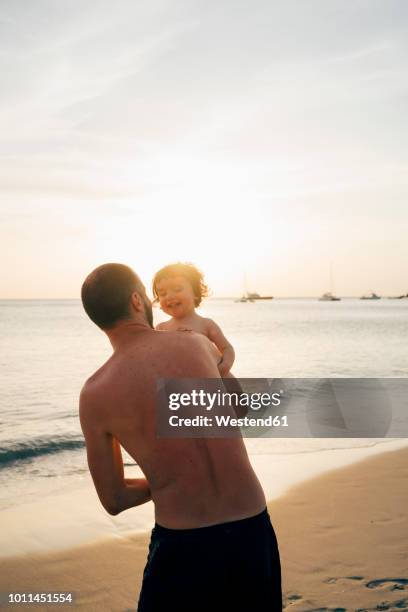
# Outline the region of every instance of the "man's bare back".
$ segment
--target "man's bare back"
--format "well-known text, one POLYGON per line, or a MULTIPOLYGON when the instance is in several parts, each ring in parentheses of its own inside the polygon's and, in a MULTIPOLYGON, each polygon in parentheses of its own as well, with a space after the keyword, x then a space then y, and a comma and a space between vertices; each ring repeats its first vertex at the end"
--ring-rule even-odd
POLYGON ((213 344, 202 334, 190 332, 162 332, 154 330, 151 303, 139 278, 129 266, 109 263, 98 267, 86 279, 82 287, 82 302, 88 315, 107 335, 113 347, 113 355, 85 384, 81 393, 79 414, 86 445, 88 464, 100 501, 109 513, 115 514, 153 499, 156 521, 153 529, 137 608, 138 612, 155 612, 167 609, 206 611, 212 609, 233 609, 237 612, 266 609, 278 612, 282 610, 280 563, 277 541, 265 503, 263 490, 251 467, 242 438, 159 438, 156 434, 157 383, 159 379, 200 379, 205 389, 207 379, 220 378, 213 344), (121 451, 122 445, 143 470, 145 478, 126 479, 121 451))
POLYGON ((155 433, 157 378, 218 378, 219 374, 213 354, 213 349, 209 340, 200 334, 177 332, 161 333, 150 329, 140 330, 128 326, 124 341, 102 368, 87 381, 82 393, 82 401, 89 416, 88 430, 102 430, 120 443, 139 465, 146 477, 155 507, 156 522, 168 528, 192 528, 245 518, 260 512, 265 508, 265 496, 249 462, 245 447, 241 438, 223 439, 157 439, 155 433))

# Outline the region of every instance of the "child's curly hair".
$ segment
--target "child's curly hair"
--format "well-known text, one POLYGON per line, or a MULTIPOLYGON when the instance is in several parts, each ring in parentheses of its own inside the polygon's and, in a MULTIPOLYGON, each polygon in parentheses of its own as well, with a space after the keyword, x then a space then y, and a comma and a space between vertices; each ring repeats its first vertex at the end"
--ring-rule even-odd
POLYGON ((204 282, 204 275, 200 270, 191 263, 187 262, 176 262, 176 263, 168 265, 160 269, 154 276, 152 286, 154 298, 154 302, 160 301, 157 289, 157 285, 161 280, 179 276, 185 278, 191 285, 195 298, 195 306, 198 306, 201 302, 203 297, 209 296, 209 291, 208 287, 204 282))

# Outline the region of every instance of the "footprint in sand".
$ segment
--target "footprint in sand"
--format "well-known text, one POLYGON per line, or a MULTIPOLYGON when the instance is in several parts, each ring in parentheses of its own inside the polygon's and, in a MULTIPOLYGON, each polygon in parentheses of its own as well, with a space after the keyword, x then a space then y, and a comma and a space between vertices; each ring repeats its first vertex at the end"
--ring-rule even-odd
POLYGON ((372 580, 366 583, 366 587, 372 589, 378 588, 386 585, 390 585, 390 590, 404 590, 405 586, 408 585, 408 579, 402 578, 386 578, 382 579, 372 580))
POLYGON ((394 610, 408 610, 408 599, 401 599, 398 601, 383 601, 379 604, 378 604, 376 608, 373 608, 373 610, 389 610, 389 612, 391 612, 394 610))
POLYGON ((311 609, 304 612, 346 612, 348 611, 344 608, 319 608, 317 609, 311 609))
POLYGON ((390 602, 382 602, 376 606, 375 611, 388 611, 390 612, 398 610, 408 610, 408 599, 398 600, 400 601, 390 602))
MULTIPOLYGON (((401 610, 408 611, 408 599, 404 598, 404 599, 392 602, 384 601, 380 603, 374 608, 369 608, 375 612, 385 611, 394 612, 401 610)), ((367 610, 363 610, 360 612, 366 612, 370 612, 367 610)), ((357 610, 355 612, 359 612, 361 611, 357 610)))
POLYGON ((298 602, 304 598, 299 594, 295 593, 290 595, 286 595, 284 598, 284 605, 283 609, 288 611, 292 603, 298 602))
POLYGON ((287 596, 287 602, 297 601, 302 599, 302 596, 298 594, 294 594, 287 596))
POLYGON ((362 576, 348 576, 344 577, 340 577, 336 578, 337 577, 331 577, 324 580, 323 582, 327 584, 334 584, 338 582, 340 580, 347 580, 360 581, 364 579, 364 577, 362 576))

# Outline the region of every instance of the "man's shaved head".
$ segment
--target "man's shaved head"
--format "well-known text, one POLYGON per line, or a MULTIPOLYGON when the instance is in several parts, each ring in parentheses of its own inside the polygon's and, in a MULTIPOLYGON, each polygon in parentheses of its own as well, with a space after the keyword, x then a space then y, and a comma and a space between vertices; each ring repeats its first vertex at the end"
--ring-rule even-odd
MULTIPOLYGON (((138 293, 147 308, 145 289, 143 284, 135 272, 129 267, 123 264, 115 263, 107 263, 96 268, 89 274, 82 285, 81 294, 83 306, 90 319, 103 330, 111 328, 119 321, 131 318, 130 305, 130 299, 133 292, 138 293)), ((146 310, 146 315, 150 325, 149 314, 146 310)))

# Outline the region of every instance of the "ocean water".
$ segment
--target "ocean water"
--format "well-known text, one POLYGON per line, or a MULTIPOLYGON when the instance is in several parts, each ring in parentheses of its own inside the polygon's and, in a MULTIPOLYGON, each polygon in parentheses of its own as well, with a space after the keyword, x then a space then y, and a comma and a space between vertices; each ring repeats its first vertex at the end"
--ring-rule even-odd
MULTIPOLYGON (((37 497, 39 491, 52 492, 65 491, 68 483, 73 487, 87 472, 86 454, 78 417, 78 396, 83 383, 111 354, 111 347, 105 335, 88 320, 78 300, 0 300, 0 323, 2 384, 0 390, 0 509, 29 502, 37 497)), ((248 303, 236 303, 231 299, 208 299, 199 312, 216 320, 234 346, 237 354, 233 372, 241 377, 408 377, 408 353, 406 347, 408 327, 408 300, 382 300, 366 302, 355 299, 345 299, 339 302, 327 303, 311 299, 275 299, 271 301, 248 303)), ((317 452, 321 449, 383 444, 387 441, 358 439, 296 440, 273 440, 248 440, 248 450, 254 454, 317 452)), ((160 310, 155 309, 155 322, 165 319, 160 310)), ((124 452, 125 464, 133 465, 134 461, 124 452)))

